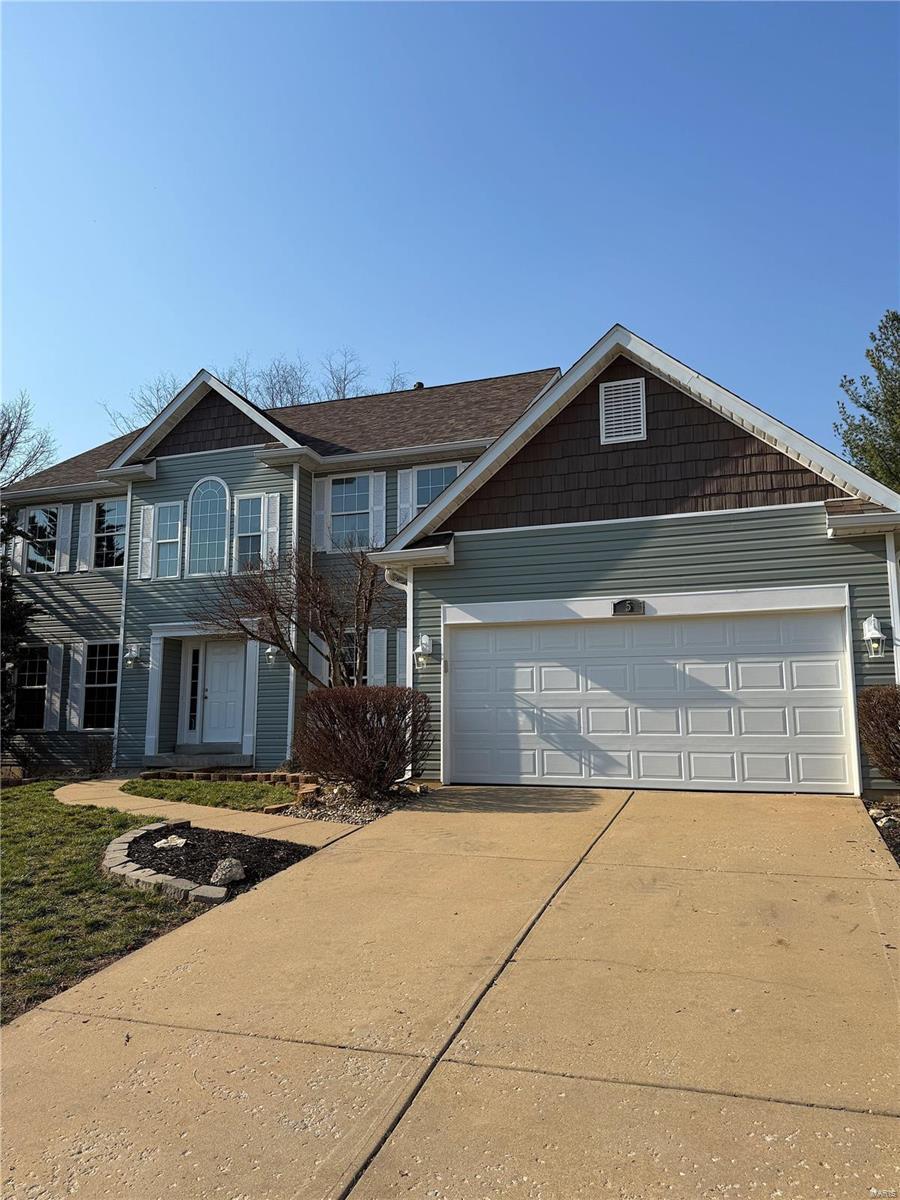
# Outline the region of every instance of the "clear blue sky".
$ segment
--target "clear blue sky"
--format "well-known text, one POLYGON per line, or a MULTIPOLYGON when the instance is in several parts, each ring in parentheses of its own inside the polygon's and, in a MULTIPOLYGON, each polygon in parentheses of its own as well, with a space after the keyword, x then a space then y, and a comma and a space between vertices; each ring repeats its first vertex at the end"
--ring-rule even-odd
POLYGON ((898 6, 886 4, 168 4, 7 4, 3 6, 4 395, 26 387, 67 455, 111 436, 98 402, 122 403, 130 390, 163 368, 182 376, 248 351, 259 359, 300 350, 311 359, 345 343, 356 348, 378 384, 395 358, 412 378, 434 383, 572 362, 616 320, 829 446, 841 373, 859 373, 869 332, 898 293, 898 6))

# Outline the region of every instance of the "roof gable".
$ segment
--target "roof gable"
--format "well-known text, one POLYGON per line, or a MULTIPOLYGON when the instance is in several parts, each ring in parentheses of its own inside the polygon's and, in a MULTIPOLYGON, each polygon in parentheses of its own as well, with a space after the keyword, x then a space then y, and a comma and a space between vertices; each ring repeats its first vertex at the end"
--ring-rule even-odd
POLYGON ((441 527, 460 507, 619 356, 623 356, 670 384, 842 491, 882 504, 893 511, 900 511, 900 496, 801 434, 703 376, 620 325, 615 325, 581 358, 545 390, 525 412, 425 510, 412 520, 385 549, 394 554, 441 527))
MULTIPOLYGON (((225 410, 222 402, 236 409, 235 431, 241 445, 250 444, 245 440, 250 426, 256 426, 259 431, 258 443, 270 440, 278 442, 287 447, 295 448, 300 444, 282 425, 204 369, 200 371, 134 439, 110 465, 111 469, 118 469, 152 456, 183 422, 188 422, 186 431, 189 439, 204 424, 202 415, 191 418, 192 411, 204 401, 208 408, 211 395, 217 397, 217 422, 220 427, 225 410)), ((175 453, 186 453, 190 450, 176 450, 175 453)))

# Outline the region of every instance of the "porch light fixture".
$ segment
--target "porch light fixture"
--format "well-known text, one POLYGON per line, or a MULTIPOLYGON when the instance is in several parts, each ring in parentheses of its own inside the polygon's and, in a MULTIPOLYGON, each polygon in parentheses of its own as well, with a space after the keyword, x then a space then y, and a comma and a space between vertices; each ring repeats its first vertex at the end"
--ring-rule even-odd
POLYGON ((278 655, 278 650, 276 646, 272 644, 269 644, 264 652, 267 664, 272 667, 278 655))
POLYGON ((422 634, 414 651, 415 664, 420 669, 424 668, 431 658, 433 646, 431 637, 426 634, 422 634))
POLYGON ((127 648, 124 657, 124 665, 128 668, 132 668, 140 661, 141 653, 139 644, 130 644, 127 648))
POLYGON ((886 638, 881 628, 878 618, 872 613, 863 623, 863 637, 867 652, 869 658, 879 658, 884 656, 886 638))

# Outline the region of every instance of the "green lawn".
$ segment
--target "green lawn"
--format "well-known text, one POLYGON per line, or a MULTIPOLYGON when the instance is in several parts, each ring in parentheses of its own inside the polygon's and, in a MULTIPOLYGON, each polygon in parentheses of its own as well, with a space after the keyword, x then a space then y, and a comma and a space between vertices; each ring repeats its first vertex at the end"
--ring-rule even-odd
POLYGON ((196 910, 153 892, 143 891, 110 880, 100 874, 99 865, 108 842, 123 831, 149 822, 147 816, 131 816, 107 809, 64 806, 54 799, 53 791, 59 784, 45 782, 5 789, 0 802, 0 846, 2 850, 2 949, 0 953, 4 1023, 158 935, 196 915, 196 910))
POLYGON ((296 798, 295 792, 286 786, 261 783, 199 781, 195 780, 157 780, 133 779, 120 789, 127 794, 151 798, 227 808, 242 811, 260 811, 267 806, 294 802, 296 798))

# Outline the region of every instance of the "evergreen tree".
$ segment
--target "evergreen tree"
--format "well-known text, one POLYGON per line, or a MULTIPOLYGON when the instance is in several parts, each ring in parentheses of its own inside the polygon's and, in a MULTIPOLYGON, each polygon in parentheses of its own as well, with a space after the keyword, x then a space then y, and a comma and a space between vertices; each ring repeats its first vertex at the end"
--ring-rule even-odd
POLYGON ((865 354, 875 376, 862 375, 858 381, 846 376, 841 380, 841 386, 850 403, 839 401, 840 420, 834 426, 852 463, 893 490, 900 491, 900 311, 888 310, 882 318, 876 331, 870 334, 870 345, 865 354))

